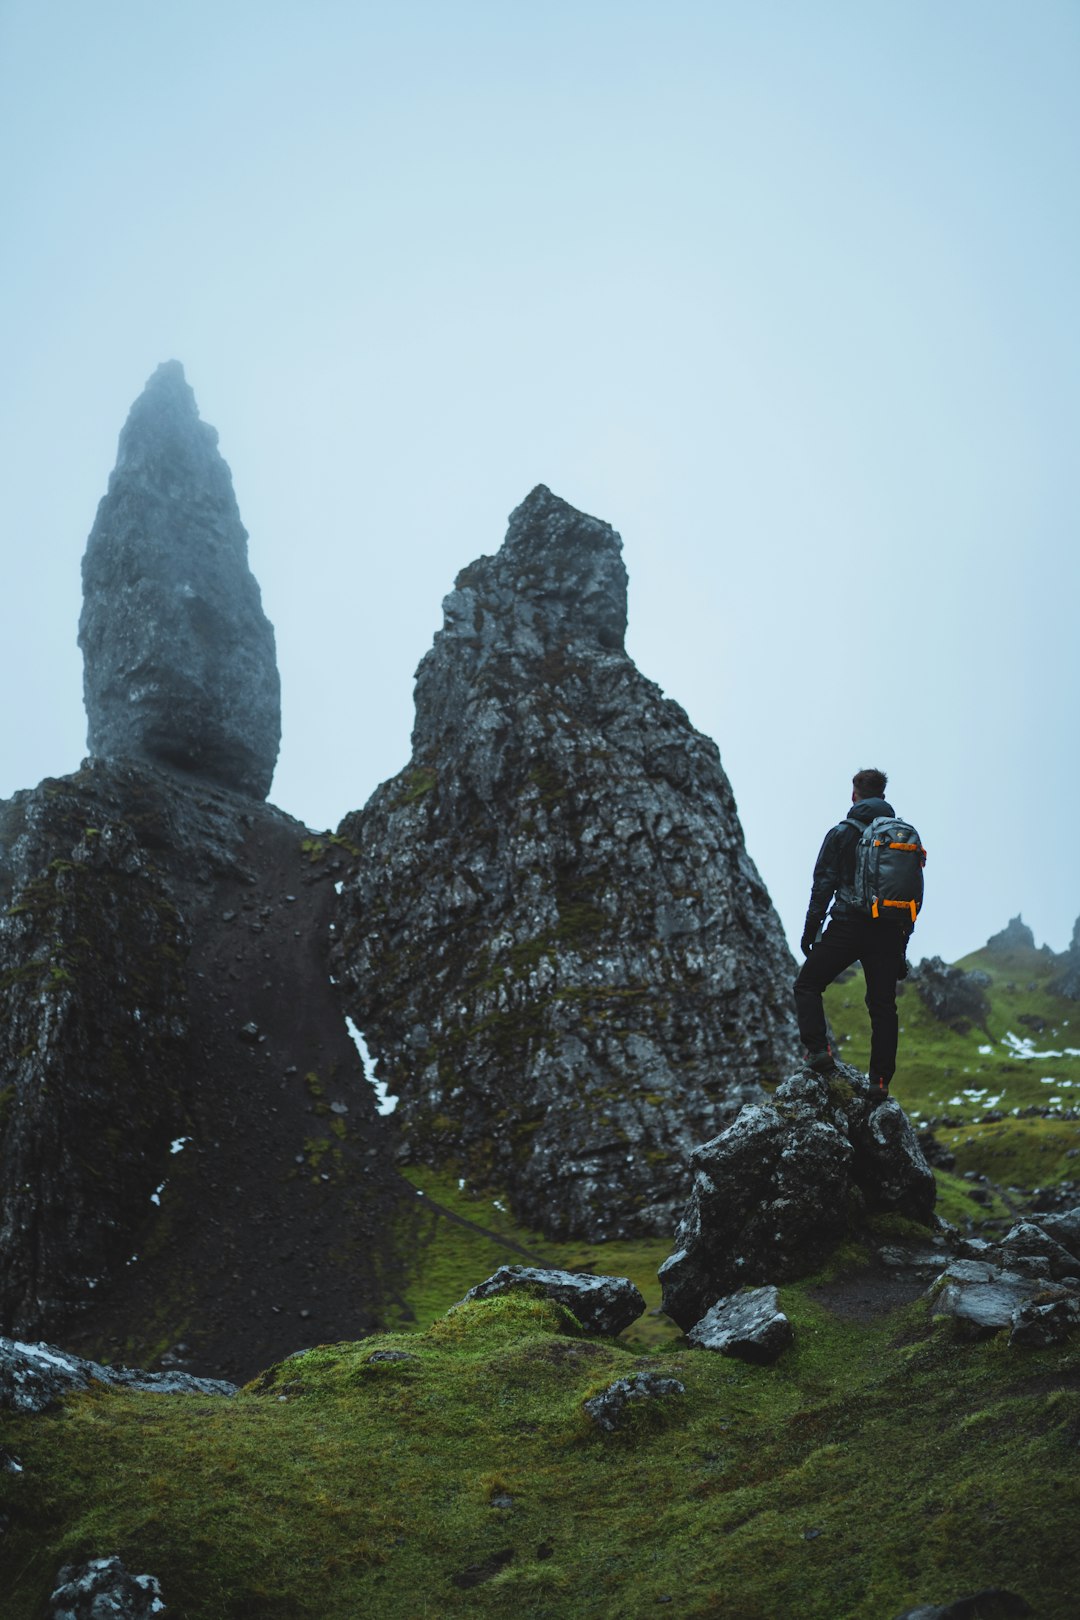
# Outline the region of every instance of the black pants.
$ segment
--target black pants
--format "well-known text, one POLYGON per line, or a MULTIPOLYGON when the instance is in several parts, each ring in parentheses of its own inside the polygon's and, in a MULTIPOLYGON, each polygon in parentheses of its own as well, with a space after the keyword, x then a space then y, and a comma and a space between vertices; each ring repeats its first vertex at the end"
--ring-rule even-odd
POLYGON ((896 982, 903 953, 903 938, 899 930, 887 921, 857 918, 832 919, 821 939, 814 945, 794 984, 794 996, 800 1037, 809 1053, 824 1052, 828 1043, 826 1020, 822 998, 823 991, 839 974, 858 960, 862 963, 866 982, 866 1001, 871 1023, 870 1079, 890 1081, 895 1073, 898 1033, 896 982))

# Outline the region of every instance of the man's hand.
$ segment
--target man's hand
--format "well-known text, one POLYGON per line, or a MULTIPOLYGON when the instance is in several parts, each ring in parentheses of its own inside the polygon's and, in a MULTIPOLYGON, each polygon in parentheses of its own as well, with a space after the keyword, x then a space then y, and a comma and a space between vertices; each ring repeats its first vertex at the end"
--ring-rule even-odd
POLYGON ((818 931, 817 926, 812 927, 808 926, 804 931, 800 943, 800 947, 805 957, 809 955, 816 941, 818 931))

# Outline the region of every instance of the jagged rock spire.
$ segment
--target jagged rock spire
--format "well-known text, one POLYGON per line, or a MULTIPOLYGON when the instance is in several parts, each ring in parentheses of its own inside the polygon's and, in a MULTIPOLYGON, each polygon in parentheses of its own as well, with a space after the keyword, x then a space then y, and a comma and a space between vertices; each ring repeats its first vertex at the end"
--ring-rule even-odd
POLYGON ((120 436, 117 462, 91 532, 83 561, 84 601, 80 624, 90 754, 107 757, 138 756, 166 763, 263 800, 269 791, 280 741, 280 694, 273 629, 262 609, 259 588, 247 561, 247 534, 241 522, 228 466, 217 451, 217 430, 200 421, 194 397, 177 360, 160 365, 133 406, 120 436))
POLYGON ((356 863, 345 883, 334 972, 421 1161, 456 1163, 475 1183, 506 1188, 520 1217, 552 1234, 669 1231, 685 1198, 685 1155, 723 1126, 766 1079, 782 1079, 796 1050, 790 988, 794 967, 768 894, 745 849, 734 800, 716 748, 625 654, 626 580, 619 536, 605 523, 577 511, 540 485, 513 514, 502 550, 464 568, 444 605, 445 623, 418 669, 412 762, 341 827, 356 863))

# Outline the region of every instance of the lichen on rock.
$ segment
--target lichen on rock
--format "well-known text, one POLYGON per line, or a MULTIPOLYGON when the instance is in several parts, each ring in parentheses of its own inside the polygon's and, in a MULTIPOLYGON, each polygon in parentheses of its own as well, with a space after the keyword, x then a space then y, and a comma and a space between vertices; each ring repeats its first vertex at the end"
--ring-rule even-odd
POLYGON ((444 626, 418 669, 412 761, 340 828, 358 852, 342 898, 335 971, 351 1015, 367 1040, 417 1158, 457 1165, 474 1183, 507 1187, 517 1216, 553 1235, 605 1236, 668 1230, 681 1200, 685 1155, 790 1066, 796 1043, 790 1004, 791 959, 768 894, 745 848, 734 799, 716 747, 636 667, 625 651, 626 577, 619 537, 608 524, 576 511, 541 484, 512 515, 504 546, 464 568, 444 606, 444 626))

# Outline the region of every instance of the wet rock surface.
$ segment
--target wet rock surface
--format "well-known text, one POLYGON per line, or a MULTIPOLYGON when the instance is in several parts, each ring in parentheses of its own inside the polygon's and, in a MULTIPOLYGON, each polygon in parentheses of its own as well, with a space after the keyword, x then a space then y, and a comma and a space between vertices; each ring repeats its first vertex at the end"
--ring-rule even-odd
POLYGON ((1043 1348, 1064 1342, 1080 1324, 1080 1212, 1080 1207, 1059 1215, 1041 1216, 1016 1223, 998 1244, 983 1239, 959 1240, 957 1252, 929 1289, 935 1314, 951 1316, 973 1337, 1010 1328, 1009 1345, 1018 1348, 1043 1348))
POLYGON ((392 1171, 393 1147, 329 981, 327 954, 335 856, 279 810, 151 764, 97 762, 0 804, 0 1331, 22 1340, 51 1339, 98 1358, 142 1359, 170 1328, 176 1338, 165 1360, 188 1371, 244 1378, 295 1349, 299 1333, 355 1338, 377 1324, 382 1295, 378 1272, 397 1241, 409 1244, 414 1194, 392 1171), (259 1031, 254 1041, 237 1038, 248 1023, 259 1031))
POLYGON ((232 1396, 237 1386, 227 1381, 201 1378, 173 1371, 151 1372, 123 1367, 106 1366, 42 1343, 26 1344, 0 1336, 0 1408, 24 1415, 36 1415, 54 1406, 68 1394, 83 1392, 95 1384, 168 1395, 191 1394, 232 1396))
POLYGON ((668 1231, 683 1198, 685 1156, 790 1064, 797 1048, 789 995, 794 966, 767 893, 746 851, 733 797, 716 748, 625 654, 626 578, 618 535, 539 486, 513 514, 503 549, 464 568, 444 606, 445 623, 418 671, 412 761, 340 829, 358 852, 345 884, 335 972, 418 1154, 425 1162, 455 1161, 474 1184, 506 1186, 518 1217, 554 1236, 668 1231))
POLYGON ((910 1124, 895 1099, 875 1105, 864 1075, 840 1064, 834 1077, 827 1080, 805 1069, 785 1081, 767 1103, 746 1106, 732 1125, 691 1154, 693 1182, 689 1200, 675 1233, 675 1251, 660 1268, 664 1311, 687 1331, 700 1321, 716 1300, 746 1286, 789 1280, 812 1272, 843 1237, 859 1234, 868 1213, 891 1211, 929 1225, 933 1218, 936 1185, 910 1124))
POLYGON ((780 1309, 776 1287, 768 1286, 719 1299, 698 1323, 688 1331, 687 1338, 696 1347, 713 1351, 759 1365, 771 1364, 795 1341, 790 1321, 780 1309))
POLYGON ((614 1337, 640 1317, 646 1309, 645 1301, 637 1287, 628 1278, 571 1272, 558 1269, 514 1265, 501 1267, 488 1279, 469 1290, 462 1302, 487 1298, 525 1288, 539 1290, 571 1311, 586 1332, 614 1337))
POLYGON ((262 609, 259 588, 247 562, 247 534, 241 523, 228 467, 217 451, 217 431, 199 420, 194 396, 177 361, 161 364, 136 402, 121 433, 117 460, 88 541, 83 563, 84 602, 79 629, 90 754, 109 758, 143 757, 171 764, 262 800, 269 791, 280 740, 280 692, 273 630, 262 609))
POLYGON ((144 1620, 167 1613, 160 1584, 156 1577, 147 1574, 131 1575, 118 1557, 112 1556, 63 1567, 57 1577, 57 1584, 49 1599, 45 1612, 45 1620, 144 1620))
POLYGON ((635 1402, 670 1399, 685 1393, 685 1386, 680 1380, 646 1372, 617 1380, 601 1393, 583 1403, 584 1411, 600 1429, 611 1433, 623 1425, 629 1406, 635 1402))

